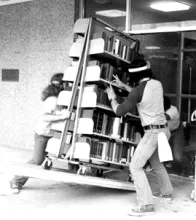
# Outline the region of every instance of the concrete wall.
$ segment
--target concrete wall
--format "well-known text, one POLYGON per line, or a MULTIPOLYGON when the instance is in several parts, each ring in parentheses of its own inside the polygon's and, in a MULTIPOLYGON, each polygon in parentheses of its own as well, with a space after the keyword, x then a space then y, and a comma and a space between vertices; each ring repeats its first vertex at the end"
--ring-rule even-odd
POLYGON ((48 83, 51 76, 56 72, 62 72, 69 65, 71 60, 68 56, 69 49, 72 42, 73 34, 72 34, 75 12, 75 0, 35 0, 35 1, 11 5, 0 7, 0 69, 20 69, 19 82, 7 82, 1 81, 1 75, 0 79, 0 144, 8 145, 25 148, 33 148, 34 134, 33 130, 40 118, 40 110, 41 105, 40 94, 42 90, 48 83))

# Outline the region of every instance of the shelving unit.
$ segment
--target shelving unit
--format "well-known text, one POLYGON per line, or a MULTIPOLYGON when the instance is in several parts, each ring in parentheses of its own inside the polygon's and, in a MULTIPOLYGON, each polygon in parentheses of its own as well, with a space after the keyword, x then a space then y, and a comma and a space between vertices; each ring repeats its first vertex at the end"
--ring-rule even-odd
POLYGON ((96 18, 80 19, 75 23, 74 29, 75 41, 71 46, 69 56, 75 61, 65 71, 63 80, 73 82, 72 91, 63 91, 59 94, 58 101, 58 105, 65 107, 72 113, 72 117, 64 122, 60 122, 52 124, 52 128, 60 133, 60 138, 54 137, 50 139, 46 150, 49 154, 43 164, 45 168, 52 168, 52 160, 60 160, 73 165, 78 165, 77 174, 84 174, 88 175, 89 168, 97 170, 97 177, 100 178, 105 170, 127 170, 136 146, 140 137, 135 131, 135 125, 130 123, 131 119, 138 120, 139 117, 132 112, 121 118, 117 117, 112 109, 105 90, 107 86, 112 85, 116 91, 119 100, 121 103, 128 93, 124 90, 113 83, 113 75, 117 75, 122 81, 126 82, 127 74, 125 70, 134 58, 138 55, 139 47, 139 42, 119 31, 102 21, 96 18), (129 123, 126 123, 127 119, 129 119, 129 123))

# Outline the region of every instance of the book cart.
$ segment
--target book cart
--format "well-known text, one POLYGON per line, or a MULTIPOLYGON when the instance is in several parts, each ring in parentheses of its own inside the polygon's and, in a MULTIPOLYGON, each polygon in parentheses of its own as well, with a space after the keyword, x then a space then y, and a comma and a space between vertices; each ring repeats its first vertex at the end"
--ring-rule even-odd
MULTIPOLYGON (((113 75, 117 75, 122 82, 127 82, 127 76, 126 68, 138 54, 139 50, 139 42, 133 39, 129 36, 100 20, 93 17, 86 19, 81 19, 77 20, 74 26, 74 33, 75 41, 70 48, 69 55, 72 59, 72 65, 65 70, 63 80, 73 83, 71 88, 60 93, 58 99, 58 105, 61 109, 66 108, 71 112, 70 119, 60 122, 56 122, 52 124, 52 128, 55 134, 48 142, 47 149, 48 154, 42 166, 46 169, 52 168, 54 160, 69 164, 69 169, 79 176, 92 176, 97 179, 103 178, 105 173, 113 171, 121 172, 122 171, 127 171, 127 182, 133 191, 134 189, 133 184, 129 182, 129 164, 135 148, 137 146, 139 135, 135 130, 136 127, 134 123, 139 120, 135 112, 129 113, 125 116, 120 118, 116 116, 111 107, 106 91, 107 86, 112 85, 116 92, 118 101, 121 103, 128 93, 124 90, 116 86, 112 81, 113 75)), ((129 189, 123 186, 116 188, 129 189)), ((100 186, 104 186, 101 181, 100 186)), ((115 188, 115 185, 110 187, 115 188)))

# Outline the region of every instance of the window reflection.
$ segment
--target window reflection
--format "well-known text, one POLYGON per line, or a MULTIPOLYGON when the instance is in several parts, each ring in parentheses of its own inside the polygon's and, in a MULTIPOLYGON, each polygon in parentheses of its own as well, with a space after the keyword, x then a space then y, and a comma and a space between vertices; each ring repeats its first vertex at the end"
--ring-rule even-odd
POLYGON ((191 51, 192 52, 184 52, 183 66, 183 70, 182 87, 182 94, 188 94, 188 95, 192 94, 196 94, 196 73, 195 75, 196 69, 196 50, 195 52, 191 51))
POLYGON ((184 33, 184 48, 187 49, 193 49, 195 48, 196 50, 196 32, 194 31, 192 32, 188 32, 184 33))
POLYGON ((191 99, 187 98, 182 98, 181 103, 181 121, 190 121, 190 118, 193 111, 196 110, 196 99, 194 98, 191 99))
POLYGON ((126 6, 126 0, 118 0, 108 1, 109 3, 104 4, 98 3, 99 1, 86 0, 86 17, 90 17, 91 16, 96 17, 113 26, 114 27, 124 31, 125 29, 125 22, 126 16, 125 18, 126 6), (97 14, 96 12, 100 12, 99 13, 103 12, 106 14, 105 16, 97 14))
POLYGON ((173 82, 176 82, 177 72, 177 54, 160 52, 152 53, 154 52, 145 52, 144 54, 146 59, 150 61, 152 70, 156 77, 156 78, 162 82, 165 94, 166 93, 176 94, 176 83, 173 82))
POLYGON ((155 34, 136 35, 132 36, 132 37, 139 40, 140 42, 140 53, 144 54, 145 59, 150 61, 151 65, 151 67, 157 79, 161 81, 163 85, 164 91, 165 93, 169 93, 171 96, 175 96, 176 92, 176 88, 177 86, 175 82, 176 82, 177 78, 178 55, 179 35, 178 33, 159 33, 155 34))
POLYGON ((182 80, 182 96, 183 98, 181 104, 181 113, 182 117, 186 119, 186 121, 190 121, 190 116, 192 112, 196 109, 196 74, 195 76, 196 68, 196 51, 186 51, 188 52, 184 52, 182 80))
POLYGON ((179 43, 179 33, 155 33, 157 34, 152 34, 138 35, 132 36, 138 39, 140 41, 141 45, 140 44, 141 51, 149 50, 153 47, 153 51, 159 50, 163 51, 161 50, 177 51, 179 43))

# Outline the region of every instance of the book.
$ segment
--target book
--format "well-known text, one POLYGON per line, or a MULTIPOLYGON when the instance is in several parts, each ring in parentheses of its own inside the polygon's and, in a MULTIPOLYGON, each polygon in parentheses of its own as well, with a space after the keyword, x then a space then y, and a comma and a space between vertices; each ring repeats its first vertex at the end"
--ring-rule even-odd
POLYGON ((128 123, 123 123, 123 133, 122 131, 123 137, 121 137, 125 140, 127 140, 128 136, 128 123))
POLYGON ((110 83, 111 80, 112 82, 113 74, 115 75, 115 70, 114 66, 110 65, 108 69, 108 74, 107 79, 110 83))
POLYGON ((136 52, 136 48, 135 48, 137 43, 133 41, 129 47, 129 48, 127 56, 127 60, 131 62, 135 57, 136 52))
POLYGON ((113 146, 113 152, 112 161, 117 163, 121 160, 122 152, 122 148, 123 144, 119 142, 115 142, 113 146))
POLYGON ((122 56, 121 54, 122 59, 126 60, 127 53, 128 47, 129 46, 123 45, 122 50, 122 56))
POLYGON ((113 44, 112 53, 115 55, 120 55, 120 49, 121 43, 120 39, 116 38, 114 38, 113 42, 114 40, 113 44))
POLYGON ((130 163, 132 158, 134 154, 135 148, 134 146, 130 146, 128 147, 127 156, 127 164, 129 164, 130 163))
POLYGON ((120 138, 120 128, 121 118, 117 117, 115 117, 114 120, 112 128, 112 134, 111 134, 113 137, 120 138))
POLYGON ((88 66, 101 66, 102 62, 99 60, 89 60, 88 62, 88 66))
POLYGON ((108 160, 111 161, 112 161, 113 152, 114 146, 114 142, 110 142, 108 156, 108 160))
POLYGON ((112 130, 114 119, 113 117, 108 116, 108 118, 106 128, 106 135, 111 135, 112 134, 112 130))
POLYGON ((133 124, 130 128, 130 134, 128 138, 129 140, 134 142, 135 140, 135 134, 136 126, 133 126, 133 124))
POLYGON ((108 160, 109 156, 110 145, 110 141, 108 141, 106 147, 105 156, 105 160, 108 160))
POLYGON ((113 35, 108 37, 108 41, 106 50, 110 53, 112 52, 114 41, 114 36, 113 35))
POLYGON ((127 155, 128 149, 126 145, 123 145, 122 151, 121 158, 120 162, 123 163, 127 163, 127 155))
POLYGON ((107 123, 108 115, 104 114, 103 117, 103 122, 102 127, 101 134, 106 134, 106 129, 107 123))
POLYGON ((123 50, 123 46, 124 46, 121 41, 119 48, 119 54, 118 54, 122 59, 123 50))
POLYGON ((127 154, 127 164, 129 164, 131 160, 131 147, 128 147, 127 154))
POLYGON ((117 161, 115 161, 117 150, 117 146, 116 142, 114 143, 113 144, 113 148, 112 157, 112 161, 115 162, 117 161))
POLYGON ((122 157, 122 153, 123 145, 122 143, 117 143, 118 149, 117 147, 118 151, 117 154, 118 152, 117 157, 117 162, 120 162, 122 157))
POLYGON ((100 148, 99 150, 100 146, 99 143, 99 139, 93 138, 91 142, 92 144, 91 145, 90 156, 94 158, 99 158, 99 154, 100 148))
POLYGON ((71 144, 73 134, 71 132, 67 132, 66 136, 65 140, 66 138, 65 143, 66 144, 71 144))
POLYGON ((107 158, 108 149, 109 141, 105 141, 103 142, 99 142, 102 143, 103 148, 102 149, 102 153, 101 158, 102 160, 106 160, 107 158))
POLYGON ((99 130, 98 125, 99 115, 99 111, 96 109, 94 110, 93 119, 94 125, 93 132, 98 133, 98 128, 99 130))
POLYGON ((99 142, 98 153, 98 159, 102 159, 103 145, 103 143, 101 142, 99 142))
POLYGON ((101 133, 103 124, 103 117, 104 113, 101 111, 99 111, 97 122, 97 127, 96 131, 97 133, 101 133))
POLYGON ((104 100, 104 96, 103 98, 104 94, 103 90, 99 88, 97 91, 97 104, 103 104, 104 100))
POLYGON ((106 79, 107 80, 108 79, 109 69, 110 64, 108 63, 104 63, 103 65, 102 63, 101 70, 101 74, 100 74, 102 79, 106 79))
POLYGON ((131 146, 131 150, 130 154, 131 158, 132 158, 134 154, 135 148, 134 146, 131 146))

